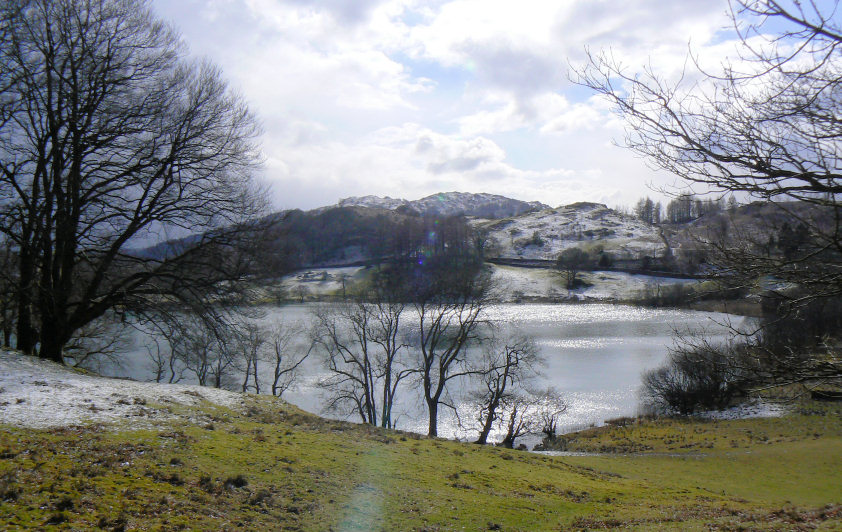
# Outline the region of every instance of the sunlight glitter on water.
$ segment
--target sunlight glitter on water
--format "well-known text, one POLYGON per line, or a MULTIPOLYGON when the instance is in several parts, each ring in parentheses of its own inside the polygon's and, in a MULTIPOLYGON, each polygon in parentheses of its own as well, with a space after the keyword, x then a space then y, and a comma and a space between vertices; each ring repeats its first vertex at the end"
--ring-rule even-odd
POLYGON ((490 308, 486 316, 490 321, 501 322, 563 323, 572 324, 603 322, 634 321, 665 321, 675 316, 675 313, 680 311, 661 309, 648 309, 628 306, 608 304, 531 304, 527 305, 497 305, 490 308))
POLYGON ((552 349, 599 349, 605 347, 610 344, 619 344, 623 342, 622 338, 569 338, 565 339, 543 339, 535 343, 542 351, 552 349))

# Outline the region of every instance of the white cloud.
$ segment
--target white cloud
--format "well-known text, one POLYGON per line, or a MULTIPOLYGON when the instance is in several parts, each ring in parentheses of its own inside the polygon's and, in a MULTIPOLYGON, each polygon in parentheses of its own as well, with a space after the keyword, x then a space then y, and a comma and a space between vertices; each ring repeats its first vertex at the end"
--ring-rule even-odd
MULTIPOLYGON (((596 165, 579 170, 561 166, 537 170, 524 170, 507 162, 505 150, 492 140, 484 137, 464 138, 458 135, 443 135, 418 124, 409 123, 378 130, 352 144, 336 142, 282 149, 278 167, 269 161, 270 171, 286 195, 296 193, 301 206, 315 206, 333 203, 341 197, 370 194, 386 195, 394 197, 417 198, 441 191, 491 192, 525 200, 538 200, 555 205, 587 200, 616 204, 622 196, 624 181, 630 179, 630 172, 605 172, 596 165), (308 191, 300 183, 319 182, 319 188, 308 191)), ((618 149, 599 145, 598 150, 618 149)), ((292 207, 280 197, 281 204, 292 207)))
POLYGON ((610 47, 621 61, 635 69, 648 62, 669 77, 682 69, 691 40, 709 64, 716 64, 731 48, 716 35, 725 22, 725 4, 703 0, 636 0, 619 4, 612 0, 435 0, 362 0, 358 2, 289 0, 154 0, 159 11, 181 28, 194 53, 210 56, 248 101, 265 125, 266 179, 275 183, 279 207, 313 207, 336 201, 339 197, 361 194, 419 197, 441 190, 485 191, 556 204, 580 200, 629 203, 646 192, 645 182, 659 178, 639 160, 609 142, 622 134, 622 126, 601 100, 567 82, 567 63, 582 59, 585 46, 610 47))
POLYGON ((525 128, 544 130, 547 124, 566 114, 573 112, 579 105, 571 105, 567 98, 560 94, 553 92, 545 92, 528 97, 519 97, 513 94, 505 92, 493 92, 484 100, 485 108, 473 114, 460 117, 458 121, 462 135, 476 135, 512 131, 525 128))
POLYGON ((452 172, 464 173, 476 171, 491 166, 499 165, 505 159, 505 152, 494 142, 482 137, 476 137, 468 140, 456 139, 426 131, 418 137, 415 148, 415 154, 427 160, 426 169, 434 174, 442 174, 452 172))
POLYGON ((540 130, 545 133, 580 133, 583 131, 590 131, 605 126, 606 122, 611 121, 614 116, 599 111, 597 106, 584 103, 578 103, 551 117, 545 121, 540 130))

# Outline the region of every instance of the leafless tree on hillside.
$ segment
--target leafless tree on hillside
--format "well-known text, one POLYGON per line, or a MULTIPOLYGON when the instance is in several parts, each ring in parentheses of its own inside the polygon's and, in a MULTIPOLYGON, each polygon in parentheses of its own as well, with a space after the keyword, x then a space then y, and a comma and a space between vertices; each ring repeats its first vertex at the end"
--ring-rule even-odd
POLYGON ((481 387, 474 396, 478 406, 477 420, 481 429, 476 443, 485 444, 492 429, 499 420, 501 415, 500 409, 507 403, 509 397, 521 389, 529 386, 529 382, 536 376, 537 365, 542 363, 534 343, 531 339, 524 337, 512 337, 504 339, 492 338, 483 349, 482 369, 478 376, 481 387))
POLYGON ((330 375, 319 384, 329 392, 328 408, 359 415, 363 423, 390 427, 394 426, 393 410, 400 385, 408 377, 417 371, 407 360, 408 350, 403 338, 405 331, 404 319, 405 303, 380 297, 360 297, 319 307, 315 315, 317 323, 313 335, 315 348, 324 356, 330 375))
POLYGON ((558 392, 552 388, 543 390, 525 391, 518 391, 506 397, 503 404, 501 420, 506 432, 499 445, 512 449, 517 438, 529 434, 544 433, 546 438, 554 439, 556 434, 558 420, 568 407, 558 392))
POLYGON ((238 329, 235 336, 232 340, 233 348, 237 354, 237 361, 243 374, 242 390, 243 394, 251 389, 257 394, 260 394, 259 363, 264 357, 264 349, 267 343, 265 331, 255 323, 244 323, 238 329))
POLYGON ((491 282, 485 271, 478 274, 456 270, 442 276, 440 287, 431 289, 415 301, 414 308, 417 318, 416 329, 419 361, 418 371, 422 384, 423 397, 428 411, 428 436, 437 436, 439 407, 443 405, 455 410, 455 406, 448 401, 448 389, 450 382, 476 375, 481 371, 469 360, 469 346, 479 340, 485 310, 491 302, 491 282))

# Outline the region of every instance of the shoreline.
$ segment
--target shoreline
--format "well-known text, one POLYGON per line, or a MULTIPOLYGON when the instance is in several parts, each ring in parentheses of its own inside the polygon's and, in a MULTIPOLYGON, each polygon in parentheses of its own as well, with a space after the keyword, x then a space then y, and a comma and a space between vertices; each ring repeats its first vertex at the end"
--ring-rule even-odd
MULTIPOLYGON (((585 271, 580 274, 585 286, 571 290, 563 288, 562 274, 554 269, 488 263, 492 277, 501 288, 494 302, 501 304, 590 304, 595 303, 625 305, 646 308, 667 308, 724 313, 747 317, 760 317, 761 311, 759 303, 746 299, 730 300, 721 299, 693 300, 705 294, 693 292, 704 281, 680 276, 672 277, 653 276, 645 273, 604 270, 585 271), (670 304, 646 304, 652 292, 674 287, 687 297, 671 297, 670 304)), ((365 283, 369 273, 363 265, 301 269, 274 280, 268 280, 256 288, 264 293, 255 304, 276 304, 342 301, 348 282, 348 289, 356 283, 365 283)))

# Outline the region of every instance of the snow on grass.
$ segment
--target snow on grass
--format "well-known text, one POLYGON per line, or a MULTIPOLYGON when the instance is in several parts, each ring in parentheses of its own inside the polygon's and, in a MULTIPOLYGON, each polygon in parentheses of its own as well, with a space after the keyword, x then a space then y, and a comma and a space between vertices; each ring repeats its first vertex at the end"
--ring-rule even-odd
POLYGON ((637 259, 644 255, 661 256, 667 247, 655 227, 633 217, 621 214, 600 204, 580 203, 552 209, 547 209, 497 221, 477 220, 474 224, 489 230, 489 240, 500 258, 511 258, 553 260, 565 249, 577 247, 593 252, 599 247, 619 259, 637 259))
POLYGON ((575 291, 580 293, 587 299, 594 299, 610 301, 625 301, 637 299, 644 290, 653 290, 677 284, 686 285, 698 285, 701 281, 693 279, 685 279, 669 278, 619 272, 596 271, 579 273, 583 280, 591 286, 575 291))
POLYGON ((714 410, 697 413, 696 417, 707 419, 722 420, 728 420, 752 418, 767 418, 780 417, 787 413, 789 409, 786 404, 772 402, 760 399, 755 399, 721 410, 714 410))
POLYGON ((498 265, 491 265, 492 281, 500 288, 499 298, 503 301, 515 301, 533 299, 570 299, 612 301, 627 301, 637 298, 642 290, 669 286, 675 284, 698 284, 697 280, 667 278, 607 271, 580 272, 577 277, 591 286, 568 290, 564 286, 564 279, 561 273, 551 269, 526 268, 498 265))
POLYGON ((174 413, 181 409, 166 407, 179 405, 190 407, 210 404, 237 409, 242 408, 248 395, 210 388, 188 385, 147 383, 89 375, 67 367, 10 350, 0 349, 0 423, 33 428, 44 428, 93 423, 119 423, 135 428, 184 417, 189 420, 196 420, 188 414, 174 413))
POLYGON ((564 282, 560 273, 554 270, 546 269, 540 269, 522 268, 498 265, 490 265, 493 284, 499 288, 498 297, 503 301, 516 301, 523 299, 547 298, 552 299, 563 298, 567 296, 567 292, 564 288, 564 282))
POLYGON ((284 298, 307 300, 329 296, 341 295, 344 282, 346 288, 365 277, 364 267, 356 266, 354 267, 336 267, 314 268, 297 271, 283 277, 280 282, 267 288, 269 292, 279 289, 284 298))

